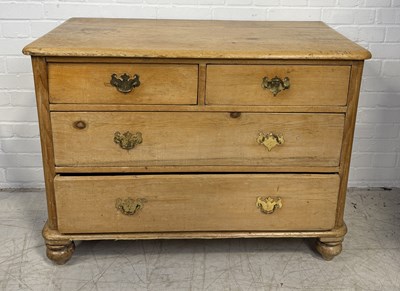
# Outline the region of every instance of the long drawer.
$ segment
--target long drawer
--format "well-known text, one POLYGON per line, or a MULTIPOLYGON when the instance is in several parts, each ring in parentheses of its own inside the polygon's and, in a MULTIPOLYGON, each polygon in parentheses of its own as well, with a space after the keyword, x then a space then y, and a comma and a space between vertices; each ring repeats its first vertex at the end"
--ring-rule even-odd
POLYGON ((55 188, 58 228, 61 233, 154 232, 179 231, 218 231, 319 230, 328 230, 334 227, 339 184, 339 176, 335 174, 318 175, 307 174, 257 174, 253 175, 239 174, 213 175, 160 175, 126 176, 56 176, 55 181, 55 188))
POLYGON ((218 112, 51 112, 51 119, 53 134, 55 160, 56 166, 163 166, 210 165, 227 166, 231 165, 278 166, 338 166, 339 162, 343 130, 344 114, 282 114, 242 113, 241 116, 218 112))
POLYGON ((335 105, 342 106, 346 105, 347 101, 348 87, 350 75, 350 66, 328 66, 306 65, 207 65, 207 76, 206 103, 210 105, 272 105, 279 106, 283 105, 300 106, 310 106, 314 105, 325 106, 335 105))
POLYGON ((166 64, 111 64, 101 63, 97 64, 89 63, 49 63, 49 95, 51 103, 78 103, 119 104, 197 104, 198 69, 198 65, 166 64), (126 80, 122 80, 125 73, 126 80), (113 79, 115 85, 111 84, 113 79))

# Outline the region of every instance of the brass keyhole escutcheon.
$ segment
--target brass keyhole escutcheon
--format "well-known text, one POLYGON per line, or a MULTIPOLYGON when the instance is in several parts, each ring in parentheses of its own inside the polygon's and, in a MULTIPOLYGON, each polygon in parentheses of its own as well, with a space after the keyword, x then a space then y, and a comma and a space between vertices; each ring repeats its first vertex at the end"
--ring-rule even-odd
POLYGON ((265 134, 261 132, 258 136, 256 140, 260 145, 264 145, 268 151, 271 151, 274 147, 278 145, 282 145, 284 142, 285 141, 283 135, 277 134, 272 133, 272 132, 265 134))
POLYGON ((261 212, 267 214, 271 214, 277 209, 279 209, 283 206, 281 198, 277 197, 279 198, 274 199, 271 197, 257 197, 256 206, 256 207, 260 209, 261 212))
POLYGON ((117 77, 117 74, 112 74, 111 77, 110 84, 115 87, 119 92, 123 93, 127 93, 131 92, 134 88, 141 86, 140 85, 139 75, 136 74, 132 76, 132 79, 126 72, 119 77, 117 77))
POLYGON ((282 81, 282 79, 276 76, 274 78, 270 79, 268 77, 264 77, 262 81, 262 87, 265 89, 269 89, 273 94, 275 96, 280 92, 284 90, 286 90, 290 88, 290 81, 288 77, 285 77, 282 81))
POLYGON ((132 133, 128 131, 122 134, 118 131, 114 133, 114 141, 117 145, 118 143, 122 149, 128 150, 132 149, 137 145, 142 143, 143 142, 142 133, 140 132, 132 133))

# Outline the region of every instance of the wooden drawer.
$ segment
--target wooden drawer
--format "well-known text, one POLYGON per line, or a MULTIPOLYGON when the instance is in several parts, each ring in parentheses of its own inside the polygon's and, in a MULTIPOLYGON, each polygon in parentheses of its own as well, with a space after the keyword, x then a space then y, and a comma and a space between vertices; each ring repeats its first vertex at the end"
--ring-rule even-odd
MULTIPOLYGON (((61 233, 147 232, 170 231, 233 231, 237 230, 256 231, 279 230, 328 230, 334 228, 339 182, 339 175, 269 174, 250 175, 242 174, 229 174, 225 175, 154 175, 132 176, 56 176, 55 181, 56 204, 58 217, 58 228, 61 233), (260 208, 256 206, 258 196, 264 198, 270 197, 276 201, 281 198, 281 208, 277 207, 271 214, 262 213, 260 208), (123 214, 129 212, 127 198, 131 198, 131 203, 139 199, 143 206, 132 215, 123 214), (121 207, 121 202, 125 207, 121 207)), ((132 204, 131 210, 136 207, 132 204)))
POLYGON ((350 75, 350 66, 328 66, 306 65, 207 65, 207 72, 206 97, 206 104, 211 105, 277 105, 308 106, 317 105, 321 106, 338 105, 346 105, 347 101, 348 87, 350 75), (268 89, 262 88, 263 78, 266 77, 270 80, 276 76, 282 80, 286 77, 289 77, 290 88, 277 93, 276 96, 268 89))
POLYGON ((58 112, 51 112, 51 121, 53 134, 55 162, 57 166, 149 166, 223 165, 298 166, 338 166, 339 162, 343 130, 344 114, 281 114, 243 113, 237 118, 232 118, 229 113, 215 112, 58 112), (116 143, 115 136, 119 136, 128 131, 133 134, 141 132, 142 142, 129 150, 123 149, 121 144, 116 143), (260 131, 266 134, 271 133, 283 136, 284 142, 268 151, 266 146, 258 140, 260 131), (85 122, 80 130, 75 124, 79 121, 85 122))
POLYGON ((110 104, 197 104, 198 69, 198 65, 150 64, 137 64, 75 63, 50 63, 48 68, 49 80, 49 97, 51 103, 87 103, 110 104), (112 74, 116 74, 118 78, 125 73, 131 76, 135 74, 139 75, 140 85, 128 93, 123 93, 110 83, 112 74))

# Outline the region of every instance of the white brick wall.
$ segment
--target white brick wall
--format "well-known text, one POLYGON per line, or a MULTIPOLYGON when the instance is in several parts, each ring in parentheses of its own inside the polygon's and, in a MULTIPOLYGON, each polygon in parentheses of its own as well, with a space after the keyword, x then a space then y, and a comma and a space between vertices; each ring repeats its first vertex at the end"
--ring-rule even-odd
POLYGON ((394 0, 12 0, 1 0, 0 5, 0 187, 43 187, 43 179, 31 67, 29 57, 21 56, 21 49, 35 38, 39 37, 70 17, 177 18, 196 19, 271 20, 322 20, 341 33, 372 51, 373 59, 366 62, 364 74, 350 176, 350 186, 400 186, 400 0, 394 0))

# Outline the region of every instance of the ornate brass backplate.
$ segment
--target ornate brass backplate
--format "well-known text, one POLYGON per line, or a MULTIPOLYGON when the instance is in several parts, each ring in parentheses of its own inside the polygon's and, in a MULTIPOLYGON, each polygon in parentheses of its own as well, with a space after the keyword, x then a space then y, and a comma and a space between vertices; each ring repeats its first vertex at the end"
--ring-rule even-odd
POLYGON ((139 198, 134 200, 131 198, 124 199, 118 198, 117 197, 115 207, 122 213, 129 216, 133 215, 138 211, 143 208, 143 204, 147 201, 144 199, 139 198))
POLYGON ((141 132, 137 132, 133 134, 132 133, 128 131, 122 134, 118 131, 114 133, 114 141, 115 143, 120 145, 120 147, 126 150, 128 150, 132 149, 137 145, 142 143, 143 141, 142 134, 141 132))
POLYGON ((274 147, 278 145, 282 145, 284 142, 284 140, 283 135, 278 134, 270 133, 265 134, 261 132, 258 136, 256 140, 258 141, 256 142, 263 145, 269 150, 267 151, 271 151, 274 147))
POLYGON ((283 90, 289 89, 290 87, 290 81, 288 77, 285 77, 282 81, 282 79, 276 76, 274 78, 270 79, 268 77, 264 77, 262 81, 262 87, 265 89, 269 89, 273 94, 275 96, 280 92, 283 90))
POLYGON ((141 86, 140 85, 139 75, 135 74, 131 79, 128 74, 124 73, 118 79, 117 74, 112 74, 111 77, 110 84, 117 88, 118 91, 123 93, 127 93, 131 92, 134 88, 141 86))
POLYGON ((256 206, 256 207, 261 209, 259 210, 263 213, 267 214, 271 214, 276 210, 274 209, 278 209, 282 208, 282 202, 281 198, 278 197, 276 200, 271 197, 265 197, 267 198, 261 197, 257 197, 256 206))

